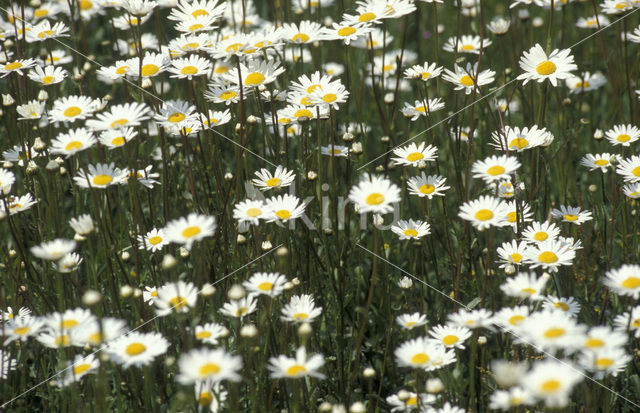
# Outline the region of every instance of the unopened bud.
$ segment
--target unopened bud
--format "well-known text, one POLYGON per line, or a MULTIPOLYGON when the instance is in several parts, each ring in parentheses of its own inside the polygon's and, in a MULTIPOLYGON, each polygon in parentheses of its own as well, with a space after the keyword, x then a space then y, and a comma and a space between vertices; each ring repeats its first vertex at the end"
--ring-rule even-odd
POLYGON ((39 91, 37 98, 40 101, 44 101, 48 100, 49 96, 47 91, 43 89, 39 91))
POLYGON ((253 338, 257 336, 258 332, 258 330, 255 325, 251 324, 248 324, 241 327, 240 332, 241 337, 248 338, 253 338))
POLYGON ((9 94, 3 94, 2 97, 2 102, 3 106, 9 106, 15 103, 15 101, 11 95, 9 94))
POLYGON ((242 286, 238 284, 233 284, 235 285, 232 285, 227 294, 229 299, 234 300, 239 300, 243 298, 246 294, 245 290, 242 286))
POLYGON ((128 285, 125 285, 120 288, 120 296, 123 298, 127 298, 131 296, 133 292, 133 288, 132 287, 128 285))
POLYGON ((167 254, 163 257, 161 265, 162 269, 167 270, 174 267, 177 263, 177 261, 174 256, 170 254, 167 254))
POLYGON ((201 290, 200 294, 205 297, 211 296, 215 294, 216 292, 216 288, 211 284, 206 283, 201 289, 201 290))

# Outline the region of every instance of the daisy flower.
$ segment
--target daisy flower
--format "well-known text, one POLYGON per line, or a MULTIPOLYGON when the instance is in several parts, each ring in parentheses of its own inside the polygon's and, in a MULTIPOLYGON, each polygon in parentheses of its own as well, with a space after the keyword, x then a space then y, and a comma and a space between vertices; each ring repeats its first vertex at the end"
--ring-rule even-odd
POLYGON ((336 157, 347 157, 351 151, 348 147, 339 145, 333 145, 328 146, 322 146, 320 149, 322 155, 336 157))
POLYGON ((454 348, 463 349, 466 347, 462 344, 471 336, 471 331, 464 327, 457 327, 444 325, 438 325, 429 330, 429 334, 438 342, 448 348, 454 348))
POLYGON ((629 184, 624 186, 623 189, 624 195, 632 199, 636 199, 640 198, 640 182, 636 182, 636 183, 629 184))
POLYGON ((68 33, 69 29, 63 22, 58 22, 51 26, 51 24, 48 20, 44 20, 37 24, 32 26, 28 32, 27 30, 25 39, 28 43, 41 42, 49 39, 53 39, 61 37, 69 37, 68 33))
POLYGON ((602 153, 600 154, 587 154, 581 159, 580 164, 586 167, 591 171, 598 169, 603 173, 607 173, 610 167, 612 167, 612 162, 619 161, 619 155, 606 153, 602 153))
POLYGON ((564 222, 572 223, 576 225, 580 225, 585 222, 593 219, 590 211, 583 210, 579 207, 574 207, 561 205, 559 209, 553 209, 551 214, 554 219, 560 219, 564 222))
POLYGON ((274 188, 280 188, 290 186, 295 179, 296 174, 285 167, 279 165, 273 174, 263 167, 260 171, 254 172, 257 178, 252 180, 253 184, 259 187, 260 191, 267 191, 274 188))
POLYGON ((17 367, 17 360, 12 358, 10 354, 6 351, 0 350, 0 379, 4 380, 8 377, 8 373, 16 369, 17 367))
POLYGON ((406 367, 422 369, 428 371, 436 370, 446 365, 456 361, 454 350, 448 350, 442 345, 433 341, 432 339, 425 337, 421 337, 405 342, 396 349, 394 353, 396 358, 396 363, 401 367, 406 367))
POLYGON ((437 400, 437 396, 433 395, 434 394, 423 393, 419 395, 413 392, 408 392, 403 390, 395 394, 391 395, 386 398, 386 401, 391 408, 390 412, 401 412, 399 413, 407 412, 418 409, 418 405, 425 407, 432 404, 437 400))
POLYGON ((597 89, 604 85, 607 81, 605 76, 601 72, 596 72, 592 74, 589 72, 584 72, 579 76, 572 76, 566 79, 565 82, 566 85, 569 89, 571 94, 577 94, 592 91, 597 89))
POLYGON ((633 9, 634 5, 634 1, 624 0, 605 0, 600 4, 603 13, 613 15, 621 14, 625 12, 633 9))
POLYGON ((553 50, 548 56, 540 45, 536 44, 529 51, 525 51, 523 55, 520 59, 520 67, 524 72, 516 78, 519 80, 524 80, 523 84, 527 83, 531 80, 535 80, 540 83, 548 79, 553 87, 557 87, 557 80, 563 80, 571 76, 571 71, 578 69, 574 62, 574 57, 570 54, 571 50, 567 49, 560 50, 558 49, 553 50))
POLYGON ((76 328, 70 330, 71 342, 78 346, 88 346, 97 347, 102 345, 122 336, 127 330, 127 326, 124 320, 108 317, 104 317, 99 320, 95 319, 83 323, 76 328))
POLYGON ((195 327, 195 337, 197 340, 207 344, 216 345, 219 343, 218 339, 228 334, 228 330, 222 325, 217 323, 207 323, 203 325, 199 325, 195 327))
POLYGON ((83 120, 97 109, 97 102, 92 98, 85 96, 80 96, 73 95, 60 98, 53 102, 53 107, 49 112, 49 120, 52 122, 73 122, 77 120, 83 120))
POLYGON ((21 59, 9 62, 7 61, 0 65, 0 79, 14 72, 22 76, 23 75, 22 71, 30 68, 36 66, 36 61, 31 58, 27 59, 21 59))
POLYGON ((511 25, 511 21, 501 16, 497 16, 486 26, 489 31, 498 36, 503 35, 507 33, 511 25))
MULTIPOLYGON (((203 93, 206 100, 216 103, 225 103, 227 106, 233 103, 238 103, 240 98, 240 89, 234 85, 222 83, 219 81, 214 80, 208 84, 208 90, 203 93)), ((248 92, 243 90, 243 99, 246 99, 248 92)))
POLYGON ((594 326, 586 334, 582 346, 582 351, 597 351, 609 348, 624 347, 629 340, 627 335, 619 331, 615 331, 612 327, 606 326, 594 326))
POLYGON ((163 230, 166 235, 166 241, 180 244, 184 244, 186 249, 190 250, 194 242, 199 241, 205 238, 213 235, 217 227, 215 217, 195 213, 191 213, 187 217, 183 217, 170 221, 163 230))
POLYGON ((577 384, 584 379, 584 375, 576 368, 572 366, 569 362, 546 359, 535 363, 532 369, 524 376, 520 382, 523 388, 533 394, 536 398, 544 400, 548 407, 556 408, 565 407, 569 402, 569 395, 575 386, 577 384))
POLYGON ((528 342, 523 342, 526 344, 533 344, 537 351, 546 351, 555 352, 561 350, 568 354, 577 349, 581 344, 586 328, 585 326, 577 323, 575 319, 563 312, 555 311, 543 311, 532 313, 518 328, 518 332, 524 335, 528 342))
POLYGON ((319 40, 324 40, 322 24, 306 20, 302 20, 299 24, 291 23, 283 23, 282 39, 290 43, 299 44, 305 44, 312 43, 319 40))
POLYGON ((45 260, 55 261, 60 259, 66 254, 71 252, 75 249, 77 244, 74 240, 58 239, 54 239, 54 240, 47 242, 41 244, 30 248, 31 253, 38 258, 45 260))
POLYGON ((427 324, 427 319, 426 315, 417 312, 412 314, 403 314, 397 317, 396 318, 396 323, 404 329, 409 330, 422 326, 427 324))
POLYGON ((66 133, 59 134, 56 139, 51 142, 51 153, 65 155, 66 159, 81 151, 88 149, 96 143, 96 140, 91 132, 85 128, 78 128, 74 130, 70 130, 66 133))
POLYGON ((529 299, 533 301, 538 301, 543 300, 542 292, 544 289, 546 284, 550 277, 547 273, 538 278, 535 272, 525 273, 527 272, 520 272, 515 277, 507 278, 500 288, 505 295, 523 299, 529 299))
POLYGON ((625 182, 633 183, 640 182, 640 156, 636 155, 633 155, 629 158, 621 159, 616 169, 616 173, 622 176, 625 182))
POLYGON ((515 386, 505 390, 496 390, 490 395, 489 402, 489 409, 508 411, 517 409, 521 406, 526 406, 535 404, 535 399, 529 391, 517 386, 515 386))
POLYGON ((466 67, 462 68, 456 64, 453 71, 445 69, 445 74, 441 77, 445 80, 455 85, 455 90, 464 90, 466 95, 468 95, 475 91, 479 91, 480 86, 486 85, 494 82, 495 78, 495 71, 489 70, 489 69, 478 72, 478 64, 477 62, 472 65, 468 62, 466 67))
POLYGON ((636 301, 640 295, 640 265, 623 264, 620 268, 613 270, 607 272, 603 281, 603 284, 613 290, 617 295, 624 296, 630 296, 636 301))
POLYGON ((156 311, 159 316, 165 316, 171 314, 172 312, 181 313, 185 313, 189 311, 189 309, 195 306, 199 292, 193 283, 181 281, 166 284, 156 289, 156 298, 153 300, 156 307, 156 311))
POLYGON ((322 29, 322 35, 324 40, 342 40, 346 46, 350 45, 352 41, 357 41, 361 39, 366 39, 366 35, 369 35, 375 33, 373 28, 361 25, 355 24, 352 22, 344 21, 340 23, 333 22, 330 28, 326 27, 322 29))
POLYGON ((625 312, 619 315, 614 318, 614 324, 616 329, 620 331, 626 332, 633 333, 636 338, 640 337, 640 305, 632 308, 629 312, 625 312))
POLYGON ((532 269, 539 267, 550 272, 557 272, 560 265, 572 265, 573 260, 575 257, 575 250, 570 249, 568 246, 556 240, 547 240, 528 247, 525 251, 525 257, 524 262, 530 265, 532 269))
POLYGON ((78 269, 79 266, 83 259, 81 256, 76 253, 67 253, 59 260, 51 266, 57 271, 61 273, 70 273, 78 269))
POLYGON ((146 104, 142 103, 133 102, 111 106, 108 111, 97 114, 95 119, 91 119, 86 122, 86 126, 94 130, 99 130, 120 129, 129 127, 140 126, 142 122, 150 118, 151 110, 146 104))
POLYGON ((198 403, 203 409, 207 409, 213 413, 221 411, 228 396, 228 392, 224 390, 220 383, 216 383, 210 380, 204 381, 196 381, 194 385, 195 396, 198 403))
POLYGON ((471 329, 480 328, 484 327, 488 328, 493 324, 491 311, 484 309, 477 309, 469 310, 462 308, 457 311, 457 312, 449 314, 448 319, 450 324, 471 329))
POLYGON ((544 298, 542 305, 544 310, 553 311, 560 311, 565 313, 572 317, 576 317, 580 311, 581 305, 572 297, 564 298, 566 297, 558 297, 549 295, 544 298))
POLYGON ((309 103, 319 105, 323 107, 331 107, 336 110, 339 109, 339 103, 345 103, 349 97, 349 93, 339 80, 336 80, 320 86, 319 88, 315 88, 311 93, 309 97, 309 103))
POLYGON ((431 200, 435 196, 444 196, 444 192, 451 187, 445 185, 446 181, 446 178, 438 175, 433 175, 427 176, 423 171, 420 176, 410 178, 407 182, 410 195, 416 195, 420 197, 426 197, 431 200))
POLYGON ((150 364, 157 357, 165 353, 170 343, 160 334, 155 332, 147 333, 132 332, 109 342, 107 346, 106 351, 116 363, 121 364, 125 368, 132 366, 142 366, 150 364))
POLYGON ((100 364, 99 360, 92 353, 86 356, 76 355, 73 361, 68 363, 66 373, 60 381, 58 381, 58 386, 63 387, 78 381, 88 374, 95 373, 100 364))
POLYGON ((171 78, 186 78, 190 80, 196 76, 208 75, 211 71, 212 65, 211 61, 202 57, 193 54, 185 58, 175 59, 171 60, 171 67, 167 70, 172 73, 171 78))
POLYGON ((273 211, 261 200, 245 200, 235 205, 233 215, 239 224, 248 223, 255 225, 259 225, 259 219, 268 219, 273 215, 273 211))
POLYGON ((463 35, 459 38, 455 37, 451 37, 448 39, 442 49, 448 52, 466 53, 475 54, 479 54, 481 49, 484 49, 492 44, 491 40, 487 39, 483 39, 479 36, 463 35))
POLYGON ((576 27, 584 29, 598 29, 602 27, 608 26, 610 23, 609 19, 603 15, 597 15, 599 16, 582 17, 578 18, 576 23, 576 27))
POLYGON ((488 184, 501 180, 510 178, 510 175, 514 173, 521 165, 519 161, 514 157, 510 157, 506 155, 493 155, 483 160, 475 161, 472 167, 473 177, 476 178, 481 178, 488 184))
POLYGON ((512 308, 506 307, 495 313, 493 320, 494 324, 508 331, 514 331, 529 315, 529 308, 526 306, 517 306, 512 308))
POLYGON ((583 352, 577 361, 584 369, 595 373, 593 379, 600 380, 607 375, 615 377, 621 372, 624 371, 628 363, 632 361, 633 358, 625 352, 624 348, 617 347, 615 348, 609 348, 595 351, 583 352))
POLYGON ((17 113, 22 116, 17 119, 20 120, 27 120, 40 119, 45 108, 45 102, 39 102, 36 100, 32 100, 25 104, 17 106, 16 109, 17 113))
POLYGON ((28 73, 28 77, 35 82, 39 83, 45 86, 47 86, 60 83, 65 79, 68 73, 64 68, 52 66, 45 66, 44 69, 39 66, 35 66, 33 70, 28 73))
POLYGON ((632 143, 640 139, 640 130, 638 127, 628 124, 626 125, 622 124, 620 125, 615 125, 609 130, 605 132, 605 137, 611 144, 615 146, 620 145, 627 147, 632 143))
POLYGON ((304 294, 300 295, 296 295, 292 296, 289 302, 282 308, 281 315, 281 320, 296 323, 312 323, 322 312, 322 307, 318 307, 316 306, 312 295, 304 294))
POLYGON ((160 126, 166 127, 177 126, 179 129, 188 123, 197 120, 196 107, 188 102, 180 100, 169 100, 162 104, 154 118, 160 126))
POLYGON ((141 76, 144 78, 150 78, 158 75, 167 70, 169 62, 169 58, 163 54, 157 53, 151 53, 147 52, 144 56, 142 61, 142 65, 139 64, 139 57, 131 58, 131 65, 134 69, 130 74, 135 77, 141 76))
POLYGON ((531 128, 525 127, 524 128, 505 126, 503 131, 496 131, 492 133, 492 146, 503 151, 514 151, 519 152, 539 146, 544 146, 548 139, 550 132, 545 129, 547 128, 539 128, 534 124, 531 128))
POLYGON ((123 146, 134 138, 139 134, 132 127, 127 127, 122 129, 112 129, 104 131, 100 134, 98 139, 100 143, 104 145, 111 150, 123 146))
POLYGON ((285 68, 280 66, 278 62, 271 60, 263 61, 256 59, 250 61, 248 66, 241 63, 240 66, 240 75, 238 72, 238 68, 234 68, 222 76, 227 80, 227 81, 238 86, 256 87, 274 82, 280 74, 284 73, 285 68), (242 78, 242 82, 239 86, 240 76, 242 78))
POLYGON ((7 213, 7 209, 10 215, 13 215, 18 213, 29 209, 38 202, 34 200, 32 195, 29 193, 19 197, 9 196, 6 200, 6 210, 4 202, 0 203, 0 217, 2 217, 3 212, 7 213))
POLYGON ((560 229, 556 227, 554 223, 546 221, 542 223, 538 222, 534 222, 528 227, 523 231, 522 235, 527 242, 534 244, 545 241, 549 240, 549 241, 557 239, 560 233, 560 229))
POLYGON ((286 222, 297 219, 305 213, 306 204, 297 197, 289 194, 285 194, 270 198, 265 201, 272 214, 267 220, 267 222, 286 222))
POLYGON ((169 244, 169 241, 167 240, 163 230, 155 228, 143 235, 138 235, 138 248, 142 250, 143 249, 153 252, 159 251, 165 246, 169 244))
POLYGON ((506 214, 506 204, 501 199, 488 196, 481 196, 480 198, 466 202, 460 208, 458 216, 463 219, 468 221, 477 229, 482 231, 492 226, 500 226, 504 225, 506 214))
POLYGON ((430 63, 426 62, 421 65, 415 65, 408 69, 404 70, 404 77, 407 79, 418 79, 426 82, 434 78, 439 76, 442 72, 443 68, 436 65, 436 63, 430 63))
POLYGON ((171 10, 170 14, 166 17, 170 20, 180 21, 199 16, 211 16, 215 18, 221 17, 224 13, 227 5, 217 0, 196 0, 192 2, 185 0, 180 0, 171 10))
MULTIPOLYGON (((522 224, 528 222, 532 220, 532 213, 529 205, 527 205, 523 200, 518 210, 518 207, 516 203, 516 199, 511 201, 505 201, 505 221, 504 226, 511 225, 514 230, 517 230, 518 222, 522 224)), ((502 183, 498 189, 499 195, 501 186, 502 188, 502 183)))
POLYGON ((358 213, 362 214, 370 212, 381 214, 389 213, 393 210, 392 204, 400 201, 400 189, 388 179, 383 177, 369 175, 366 173, 362 175, 358 184, 351 188, 348 198, 355 204, 358 213))
POLYGON ((200 121, 207 127, 214 127, 223 125, 228 123, 231 119, 231 114, 229 109, 222 111, 215 111, 209 110, 207 114, 199 113, 200 121))
POLYGON ((72 330, 81 326, 85 323, 95 322, 96 318, 89 310, 81 308, 67 309, 64 313, 55 312, 48 315, 44 319, 47 326, 51 329, 56 329, 63 330, 66 332, 72 330))
POLYGON ((404 147, 398 147, 393 150, 394 158, 392 159, 396 165, 416 166, 421 162, 427 162, 434 161, 437 157, 438 148, 432 145, 427 146, 424 142, 418 143, 420 144, 412 143, 404 147))
POLYGON ((3 344, 4 346, 16 340, 25 341, 30 337, 32 337, 39 333, 44 324, 44 321, 38 318, 27 315, 23 317, 16 317, 12 318, 5 324, 2 327, 5 340, 3 344))
POLYGON ((404 108, 401 109, 401 111, 405 117, 409 118, 413 121, 416 121, 421 116, 427 116, 436 111, 443 109, 445 105, 440 98, 436 98, 427 100, 416 100, 413 105, 412 105, 407 102, 404 103, 404 108))
POLYGON ((254 296, 250 295, 239 300, 232 300, 229 302, 224 304, 220 311, 224 315, 235 318, 242 318, 256 311, 257 307, 257 302, 254 296))
POLYGON ((269 273, 259 272, 254 274, 242 284, 250 294, 259 295, 266 295, 272 297, 280 295, 284 290, 284 286, 287 281, 286 277, 284 275, 277 273, 269 273))
POLYGON ((400 237, 401 240, 412 239, 419 239, 426 235, 431 233, 430 229, 430 225, 426 222, 418 220, 409 219, 408 221, 404 220, 399 220, 396 224, 391 226, 391 230, 400 237))
POLYGON ((498 259, 499 257, 500 268, 504 268, 509 265, 520 265, 522 261, 527 244, 525 241, 519 241, 513 240, 510 242, 505 242, 499 247, 497 249, 498 259))
POLYGON ((126 182, 128 175, 128 171, 115 167, 114 163, 104 164, 88 165, 88 171, 80 170, 74 180, 77 185, 83 188, 105 188, 112 185, 121 184, 126 182))
POLYGON ((184 354, 180 357, 178 364, 180 372, 176 378, 182 384, 191 384, 202 381, 209 380, 215 383, 226 380, 231 381, 241 381, 240 371, 243 365, 241 357, 232 355, 223 349, 196 349, 184 354))
POLYGON ((15 182, 15 177, 14 173, 7 169, 0 168, 0 194, 8 194, 11 190, 12 186, 15 182))
POLYGON ((276 379, 280 378, 295 379, 307 377, 312 377, 324 380, 325 376, 317 371, 324 365, 324 358, 321 354, 316 354, 308 358, 305 347, 302 346, 297 349, 295 358, 290 358, 283 355, 270 358, 269 363, 270 376, 276 379))

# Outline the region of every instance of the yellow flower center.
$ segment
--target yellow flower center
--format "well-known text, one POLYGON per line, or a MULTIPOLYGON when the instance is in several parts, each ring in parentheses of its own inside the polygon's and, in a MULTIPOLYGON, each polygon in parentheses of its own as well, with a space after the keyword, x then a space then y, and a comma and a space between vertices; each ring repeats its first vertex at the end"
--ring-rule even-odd
POLYGON ((207 331, 201 331, 197 333, 196 336, 197 339, 203 339, 211 337, 211 332, 207 331))
POLYGON ((71 106, 64 110, 63 115, 66 117, 73 117, 77 116, 82 113, 82 109, 76 106, 71 106))
POLYGON ((464 75, 464 76, 459 79, 461 80, 459 80, 461 84, 467 87, 472 87, 474 84, 474 80, 471 76, 467 75, 464 75))
POLYGON ((537 291, 536 289, 529 287, 527 288, 525 288, 521 289, 521 291, 527 294, 532 295, 536 293, 537 291))
POLYGON ((574 214, 567 214, 562 218, 567 221, 574 221, 578 220, 578 216, 574 214))
POLYGON ((508 320, 510 324, 515 326, 516 325, 520 324, 523 320, 524 322, 525 317, 521 315, 515 315, 511 317, 508 320))
POLYGON ((185 228, 182 232, 182 236, 185 238, 191 238, 197 235, 201 232, 201 230, 199 226, 192 226, 185 228))
POLYGON ((146 64, 142 66, 141 71, 141 75, 144 76, 151 76, 155 74, 159 71, 159 67, 154 64, 146 64))
POLYGON ((408 406, 416 406, 417 404, 417 397, 411 397, 405 401, 405 404, 408 406))
POLYGON ((356 32, 356 29, 352 27, 342 27, 344 28, 340 28, 337 32, 338 35, 341 36, 345 37, 351 35, 356 32))
POLYGON ((619 142, 627 142, 631 139, 630 135, 626 134, 621 134, 615 139, 619 142))
POLYGON ((379 193, 371 193, 366 197, 365 202, 369 205, 379 205, 383 203, 385 199, 384 195, 379 193))
POLYGON ((423 184, 425 185, 420 186, 419 191, 424 194, 430 194, 434 192, 435 191, 435 187, 433 185, 427 184, 423 184))
POLYGON ((228 100, 236 97, 237 95, 238 94, 233 91, 225 91, 218 97, 223 100, 228 100))
POLYGON ((604 159, 598 159, 594 161, 594 164, 600 166, 605 166, 609 164, 609 161, 604 159))
POLYGON ((198 72, 198 68, 194 66, 188 65, 189 66, 184 66, 181 70, 181 74, 188 75, 192 75, 197 73, 198 72))
POLYGON ((269 282, 261 282, 257 287, 259 290, 264 291, 271 291, 273 286, 273 283, 269 282))
POLYGON ((117 128, 117 127, 126 125, 129 122, 128 119, 127 119, 124 118, 120 119, 113 121, 110 125, 111 128, 117 128))
POLYGON ((80 4, 80 9, 83 10, 87 10, 92 8, 93 7, 93 3, 89 0, 82 0, 78 3, 80 4))
POLYGON ((542 62, 536 66, 536 69, 537 73, 543 76, 547 76, 553 74, 557 69, 556 65, 552 62, 547 60, 547 61, 542 62))
POLYGON ((93 179, 93 184, 101 186, 103 186, 107 185, 113 181, 113 178, 109 175, 96 175, 93 179))
POLYGON ((172 123, 176 123, 184 120, 186 117, 183 113, 179 112, 175 112, 170 115, 169 114, 168 121, 172 123))
POLYGON ((120 146, 124 144, 125 142, 125 138, 121 136, 117 137, 116 136, 113 140, 112 138, 111 144, 115 146, 120 146))
POLYGON ((60 335, 62 336, 58 336, 54 341, 54 344, 57 346, 67 346, 70 344, 70 340, 68 335, 60 335))
POLYGON ((369 12, 361 14, 358 18, 358 21, 361 22, 368 22, 376 18, 377 17, 374 13, 370 12, 369 12))
POLYGON ((13 70, 18 69, 22 67, 22 63, 18 61, 17 61, 5 65, 5 70, 13 70))
POLYGON ((241 43, 234 43, 226 48, 225 50, 227 53, 232 52, 237 52, 242 45, 241 43))
POLYGON ((332 93, 328 93, 323 96, 322 99, 325 103, 331 103, 337 100, 337 95, 332 93))
POLYGON ((46 30, 39 33, 38 32, 38 37, 40 38, 44 38, 50 36, 54 34, 53 30, 46 30))
POLYGON ((488 209, 479 209, 475 214, 475 218, 480 221, 486 221, 492 219, 494 215, 492 211, 488 209))
POLYGON ((196 10, 191 13, 194 18, 196 18, 200 16, 205 16, 210 14, 205 10, 203 9, 199 9, 197 10, 196 10))
POLYGON ((512 211, 512 212, 507 213, 507 218, 508 222, 513 223, 515 223, 517 219, 517 215, 516 211, 512 211))
POLYGON ((298 109, 294 114, 295 117, 297 118, 304 117, 311 118, 313 117, 313 113, 310 111, 306 109, 298 109))
POLYGON ((296 43, 305 43, 309 41, 311 37, 304 33, 298 33, 292 37, 292 41, 296 43))
POLYGON ((83 364, 77 365, 73 368, 73 372, 76 376, 81 374, 85 372, 90 369, 91 365, 87 363, 83 364))
POLYGON ((246 215, 253 218, 261 215, 262 213, 262 211, 260 209, 256 208, 250 208, 246 211, 246 215))
POLYGON ((307 371, 305 367, 297 364, 287 368, 286 373, 289 376, 296 376, 304 373, 307 371))
POLYGON ((210 406, 213 401, 213 396, 210 392, 206 391, 201 393, 199 397, 198 402, 201 406, 210 406))
POLYGON ((421 75, 422 80, 425 80, 429 78, 431 74, 430 72, 422 72, 421 75))
POLYGON ((594 338, 590 338, 585 342, 585 346, 589 348, 598 348, 604 346, 605 343, 602 340, 594 338))
POLYGON ((452 345, 458 342, 459 340, 459 338, 457 336, 453 335, 446 335, 442 340, 442 342, 446 345, 452 345))
POLYGON ((414 364, 424 364, 428 362, 430 358, 429 357, 426 353, 418 353, 414 355, 413 355, 410 361, 414 364))
POLYGON ((287 219, 291 217, 291 213, 289 210, 281 209, 283 210, 278 210, 275 214, 277 217, 283 220, 287 219))
POLYGON ((191 31, 195 31, 203 28, 204 26, 201 24, 197 23, 190 26, 189 26, 188 30, 191 31))
POLYGON ((636 277, 628 277, 621 283, 622 287, 629 289, 635 289, 639 287, 640 287, 640 278, 636 277))
POLYGON ((551 393, 556 391, 560 388, 560 384, 561 384, 558 380, 552 379, 546 381, 541 384, 541 390, 546 393, 551 393))
POLYGON ((169 304, 171 304, 171 308, 177 310, 179 310, 187 306, 187 302, 185 298, 181 296, 177 296, 169 300, 169 304))
POLYGON ((281 179, 274 177, 272 178, 271 178, 266 181, 266 185, 270 187, 274 187, 278 185, 281 179))
POLYGON ((500 175, 504 173, 505 172, 505 168, 503 166, 499 165, 495 165, 495 166, 490 167, 487 171, 488 174, 494 176, 500 175))
POLYGON ((27 333, 29 331, 29 327, 27 326, 23 327, 21 327, 14 329, 14 333, 19 335, 23 335, 27 333))
POLYGON ((406 159, 411 162, 415 162, 423 159, 424 157, 423 153, 419 152, 413 152, 408 155, 406 159))
POLYGON ((522 257, 522 255, 518 253, 514 253, 510 255, 510 257, 511 261, 515 263, 519 263, 521 261, 522 257))
POLYGON ((525 148, 529 145, 529 143, 525 138, 519 137, 518 138, 512 139, 509 144, 510 149, 511 148, 515 148, 514 147, 520 150, 524 149, 525 148))
POLYGON ((601 369, 605 369, 613 365, 614 364, 614 360, 609 358, 598 358, 595 363, 597 368, 601 369))
POLYGON ((239 317, 247 313, 247 311, 248 311, 246 307, 241 307, 236 310, 236 316, 239 317))
POLYGON ((418 235, 418 231, 414 229, 410 228, 405 230, 404 231, 404 235, 407 236, 411 237, 415 237, 418 235))
POLYGON ((556 254, 550 251, 545 251, 540 254, 539 253, 538 259, 540 262, 548 264, 557 262, 558 258, 556 254))
POLYGON ((211 375, 219 373, 221 370, 220 366, 217 364, 209 362, 205 364, 200 368, 199 373, 200 377, 205 377, 211 375))
POLYGON ((36 9, 34 12, 34 17, 43 17, 48 15, 49 11, 46 9, 36 9))
POLYGON ((144 344, 137 342, 135 342, 128 345, 125 350, 125 353, 130 356, 134 356, 139 355, 143 353, 147 350, 147 348, 144 344))
POLYGON ((558 308, 564 311, 568 311, 569 310, 569 306, 567 303, 563 302, 558 302, 554 304, 555 309, 556 308, 558 308))
POLYGON ((534 239, 537 241, 543 241, 547 239, 548 238, 548 234, 545 232, 541 231, 534 234, 534 239))
POLYGON ((475 47, 474 46, 469 44, 464 44, 466 45, 462 45, 461 48, 466 51, 470 51, 475 49, 475 47))
POLYGON ((64 329, 69 329, 79 324, 79 323, 77 320, 73 319, 66 319, 68 320, 63 320, 60 325, 61 328, 64 329))
POLYGON ((291 317, 294 319, 300 321, 309 318, 309 315, 305 313, 296 313, 291 317))
POLYGON ((265 77, 262 73, 256 72, 252 72, 254 73, 251 73, 246 77, 245 84, 251 86, 255 86, 259 85, 263 82, 265 81, 265 77))
POLYGON ((54 79, 54 77, 52 76, 46 76, 42 78, 42 82, 47 85, 52 83, 54 79))
POLYGON ((69 151, 79 150, 83 146, 82 142, 78 141, 71 141, 65 146, 65 150, 71 152, 69 151))
POLYGON ((565 329, 561 328, 551 328, 547 330, 546 330, 544 334, 545 338, 557 338, 565 335, 566 331, 565 329))
POLYGON ((640 177, 640 166, 635 167, 632 171, 631 171, 634 176, 640 177))
POLYGON ((116 69, 115 73, 121 75, 125 74, 128 71, 129 67, 127 66, 121 66, 116 69))

